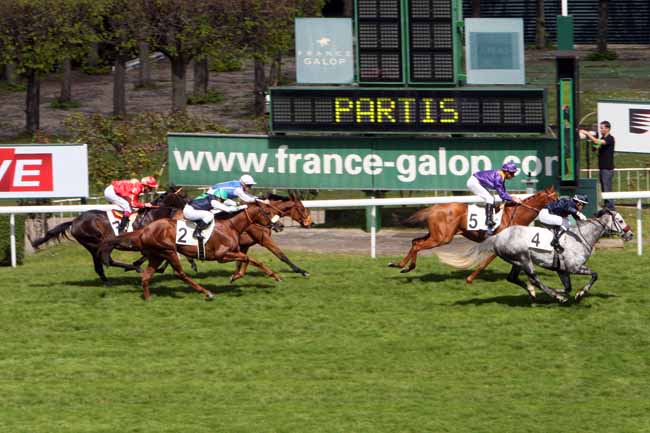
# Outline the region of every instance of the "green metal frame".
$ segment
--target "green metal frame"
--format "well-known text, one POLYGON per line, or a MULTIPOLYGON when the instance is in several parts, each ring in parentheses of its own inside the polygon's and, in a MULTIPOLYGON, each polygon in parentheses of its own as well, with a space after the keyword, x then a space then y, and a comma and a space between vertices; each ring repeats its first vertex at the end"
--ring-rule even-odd
POLYGON ((560 123, 559 137, 560 151, 560 177, 563 182, 576 180, 575 141, 575 137, 574 112, 575 108, 573 79, 566 78, 559 80, 558 85, 560 123), (561 108, 567 106, 569 111, 567 120, 563 116, 562 109, 561 108))

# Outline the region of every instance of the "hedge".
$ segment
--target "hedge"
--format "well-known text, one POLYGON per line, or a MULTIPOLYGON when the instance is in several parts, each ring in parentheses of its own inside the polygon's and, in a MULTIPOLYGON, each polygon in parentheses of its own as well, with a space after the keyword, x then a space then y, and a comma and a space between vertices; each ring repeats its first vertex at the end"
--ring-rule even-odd
MULTIPOLYGON (((0 266, 11 266, 11 256, 10 233, 10 215, 0 215, 0 266)), ((15 215, 16 227, 16 256, 17 264, 22 264, 24 255, 24 232, 26 215, 15 215)))

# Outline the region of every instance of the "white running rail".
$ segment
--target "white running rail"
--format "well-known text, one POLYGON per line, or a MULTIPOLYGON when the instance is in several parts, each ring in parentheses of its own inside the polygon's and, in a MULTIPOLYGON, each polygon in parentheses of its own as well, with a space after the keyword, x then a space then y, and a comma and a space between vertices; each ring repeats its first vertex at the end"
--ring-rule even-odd
MULTIPOLYGON (((477 195, 465 196, 416 197, 404 198, 387 198, 381 199, 373 198, 363 199, 317 200, 303 201, 304 206, 311 209, 354 208, 370 208, 371 215, 373 216, 370 231, 371 242, 370 253, 372 258, 376 258, 376 231, 375 218, 377 207, 386 206, 417 206, 457 202, 468 203, 480 202, 482 200, 477 195)), ((117 209, 111 205, 98 205, 92 205, 8 206, 0 207, 0 214, 10 214, 10 238, 12 267, 16 267, 15 214, 48 213, 78 213, 90 210, 100 210, 117 209)), ((643 254, 642 224, 642 199, 650 199, 650 191, 632 191, 630 192, 616 192, 602 193, 602 199, 637 199, 637 226, 636 231, 638 256, 643 254)), ((531 194, 514 194, 523 199, 531 194)))

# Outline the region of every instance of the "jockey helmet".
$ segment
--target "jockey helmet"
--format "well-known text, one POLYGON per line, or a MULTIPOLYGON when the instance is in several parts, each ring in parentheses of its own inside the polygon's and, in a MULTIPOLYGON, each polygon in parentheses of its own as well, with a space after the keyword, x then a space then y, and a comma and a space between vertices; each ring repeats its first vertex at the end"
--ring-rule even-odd
POLYGON ((585 194, 575 194, 572 198, 575 202, 584 204, 588 204, 589 203, 588 198, 585 194))
POLYGON ((517 173, 518 169, 516 163, 513 161, 509 161, 505 163, 504 163, 501 169, 505 172, 509 172, 515 174, 517 173))
POLYGON ((158 188, 158 184, 156 180, 153 176, 147 176, 142 178, 140 182, 145 186, 152 188, 158 188))
POLYGON ((247 174, 245 174, 241 176, 239 180, 241 184, 248 185, 255 185, 256 183, 253 178, 253 177, 247 174))

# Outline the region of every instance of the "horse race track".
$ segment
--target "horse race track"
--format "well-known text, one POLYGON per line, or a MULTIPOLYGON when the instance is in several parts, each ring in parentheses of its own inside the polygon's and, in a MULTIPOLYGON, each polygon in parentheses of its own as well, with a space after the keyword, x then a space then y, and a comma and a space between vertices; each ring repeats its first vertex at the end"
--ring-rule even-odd
MULTIPOLYGON (((252 252, 286 277, 279 285, 255 272, 231 286, 226 282, 233 265, 200 262, 197 280, 219 294, 214 302, 207 302, 168 273, 154 278, 151 301, 141 301, 138 276, 112 269, 107 272, 115 284, 107 289, 98 283, 86 252, 75 243, 51 247, 27 259, 24 267, 0 269, 0 431, 13 433, 138 432, 243 432, 466 432, 470 433, 539 432, 650 432, 650 298, 648 256, 638 258, 633 244, 624 251, 600 251, 589 261, 601 277, 582 304, 565 307, 547 303, 531 308, 524 291, 503 281, 508 268, 499 262, 471 287, 463 283, 464 274, 442 266, 432 257, 422 257, 416 270, 406 276, 384 266, 390 257, 373 260, 368 257, 294 252, 290 257, 313 274, 308 279, 289 273, 283 264, 258 249, 252 252)), ((554 287, 561 285, 556 276, 544 272, 542 277, 554 287)), ((575 277, 575 287, 587 280, 575 277)))

